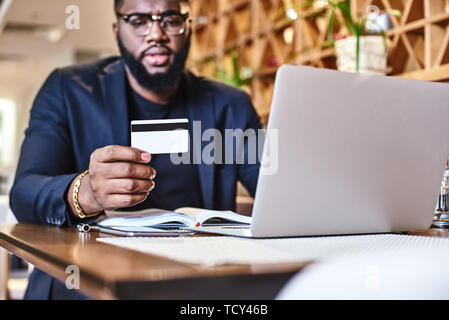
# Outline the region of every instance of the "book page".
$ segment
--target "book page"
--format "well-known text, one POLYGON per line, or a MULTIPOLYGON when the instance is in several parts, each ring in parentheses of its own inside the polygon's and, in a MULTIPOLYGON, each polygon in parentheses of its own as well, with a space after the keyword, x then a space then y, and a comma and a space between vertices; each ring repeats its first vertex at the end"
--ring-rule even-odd
POLYGON ((184 262, 209 266, 228 264, 261 264, 300 263, 309 262, 339 256, 344 256, 356 254, 372 254, 376 252, 381 252, 394 254, 395 250, 404 249, 432 248, 441 247, 446 249, 449 245, 449 239, 391 234, 381 234, 379 235, 367 235, 345 236, 317 237, 286 238, 280 239, 247 239, 228 237, 193 237, 171 238, 97 238, 98 241, 146 253, 153 254, 184 262))
POLYGON ((158 209, 145 209, 147 210, 135 211, 120 211, 110 212, 107 217, 97 221, 97 225, 107 227, 140 227, 157 226, 163 224, 175 224, 193 227, 195 223, 194 219, 188 215, 181 213, 174 212, 158 209))
POLYGON ((195 219, 196 223, 202 225, 210 219, 217 218, 230 221, 231 222, 235 222, 245 224, 251 224, 251 217, 246 216, 238 214, 232 211, 223 211, 211 210, 198 208, 186 207, 182 207, 184 208, 179 208, 175 210, 175 212, 187 214, 191 216, 195 219))
POLYGON ((153 214, 171 212, 163 209, 153 208, 152 209, 148 209, 136 211, 117 211, 119 210, 110 211, 106 210, 104 214, 108 217, 127 217, 131 216, 136 217, 142 217, 147 216, 153 214))
POLYGON ((101 217, 97 222, 98 225, 108 227, 136 227, 157 226, 162 224, 173 227, 181 225, 192 227, 196 227, 203 224, 206 221, 214 218, 218 218, 238 223, 247 224, 251 224, 251 218, 249 217, 237 214, 231 211, 217 211, 197 208, 185 207, 175 210, 174 212, 161 209, 147 209, 136 211, 106 211, 106 217, 101 217))

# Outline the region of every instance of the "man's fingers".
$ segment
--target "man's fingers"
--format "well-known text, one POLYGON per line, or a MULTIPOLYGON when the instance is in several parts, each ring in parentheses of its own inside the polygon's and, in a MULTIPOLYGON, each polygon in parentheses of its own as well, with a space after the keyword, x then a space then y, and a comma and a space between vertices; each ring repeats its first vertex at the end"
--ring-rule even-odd
POLYGON ((149 163, 151 159, 151 155, 148 153, 141 150, 135 148, 115 145, 112 145, 96 150, 93 154, 94 159, 98 162, 115 162, 122 161, 140 163, 149 163))
POLYGON ((147 193, 153 190, 156 184, 151 180, 124 179, 113 179, 108 181, 108 185, 107 194, 134 194, 147 193))
POLYGON ((156 175, 156 171, 147 165, 151 159, 151 154, 134 148, 121 146, 108 146, 101 149, 97 149, 91 156, 89 167, 89 180, 91 188, 91 192, 95 199, 104 209, 111 210, 133 206, 144 201, 154 187, 154 182, 152 181, 156 175))
POLYGON ((155 169, 147 165, 125 162, 119 162, 115 163, 104 163, 96 167, 96 174, 100 175, 106 179, 127 179, 125 178, 133 179, 152 180, 156 177, 156 173, 155 169))
POLYGON ((117 194, 109 195, 107 198, 106 210, 111 210, 129 207, 136 205, 144 201, 145 201, 148 196, 148 193, 144 193, 140 194, 117 194))

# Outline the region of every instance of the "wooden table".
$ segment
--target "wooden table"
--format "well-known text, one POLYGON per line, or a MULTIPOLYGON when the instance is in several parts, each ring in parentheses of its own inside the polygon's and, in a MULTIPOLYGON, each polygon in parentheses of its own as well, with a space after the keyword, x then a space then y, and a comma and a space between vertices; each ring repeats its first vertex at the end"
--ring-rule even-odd
MULTIPOLYGON (((19 225, 0 225, 0 246, 34 265, 38 268, 64 283, 70 274, 66 272, 66 268, 72 265, 80 268, 80 292, 94 299, 273 299, 289 278, 304 267, 307 263, 278 265, 269 267, 261 265, 231 265, 207 268, 198 265, 179 262, 158 256, 145 254, 95 241, 99 233, 83 234, 74 229, 50 227, 35 225, 17 224, 19 225)), ((449 230, 430 229, 426 231, 414 232, 409 234, 449 238, 449 230)))
POLYGON ((280 265, 273 268, 257 265, 231 265, 208 268, 193 264, 183 263, 158 256, 154 256, 106 244, 96 241, 98 233, 83 234, 74 229, 50 227, 35 225, 17 224, 19 225, 0 225, 0 246, 27 261, 43 271, 64 283, 70 274, 66 272, 66 268, 72 265, 80 268, 80 292, 94 299, 273 299, 286 280, 307 264, 280 265))

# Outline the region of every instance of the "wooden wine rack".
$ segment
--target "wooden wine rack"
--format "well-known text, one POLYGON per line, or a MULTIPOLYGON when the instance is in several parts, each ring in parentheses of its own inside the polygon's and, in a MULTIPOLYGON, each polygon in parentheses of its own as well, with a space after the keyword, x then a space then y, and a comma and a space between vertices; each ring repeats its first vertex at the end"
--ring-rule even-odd
MULTIPOLYGON (((251 70, 253 76, 244 89, 250 93, 254 104, 263 121, 268 117, 275 75, 279 66, 286 63, 324 68, 336 68, 336 60, 333 48, 324 45, 327 40, 329 13, 327 4, 321 7, 311 5, 311 1, 283 0, 191 0, 191 12, 194 19, 193 24, 192 47, 188 67, 199 74, 211 77, 217 77, 217 67, 231 73, 233 69, 232 57, 237 57, 239 67, 251 70)), ((433 81, 449 81, 449 0, 351 0, 351 8, 354 17, 362 15, 368 5, 375 4, 382 10, 400 10, 402 17, 391 16, 393 27, 387 33, 389 52, 390 75, 433 81)), ((350 33, 342 26, 336 26, 336 32, 345 35, 350 33)))

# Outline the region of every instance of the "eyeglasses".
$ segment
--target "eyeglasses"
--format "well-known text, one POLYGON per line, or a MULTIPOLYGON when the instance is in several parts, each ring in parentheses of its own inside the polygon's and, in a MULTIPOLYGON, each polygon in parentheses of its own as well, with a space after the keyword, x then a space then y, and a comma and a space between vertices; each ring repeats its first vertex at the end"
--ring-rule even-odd
POLYGON ((170 35, 180 35, 184 33, 186 29, 186 22, 188 18, 189 14, 187 13, 183 14, 177 11, 167 11, 157 15, 148 14, 140 13, 136 13, 126 14, 116 13, 118 17, 122 18, 123 20, 131 26, 136 36, 145 36, 149 35, 153 27, 153 23, 157 21, 165 34, 170 35))

